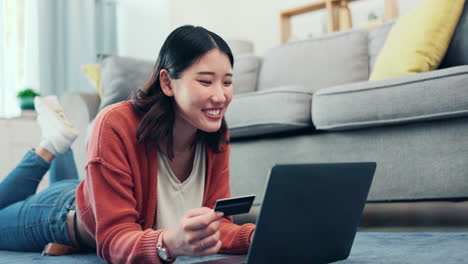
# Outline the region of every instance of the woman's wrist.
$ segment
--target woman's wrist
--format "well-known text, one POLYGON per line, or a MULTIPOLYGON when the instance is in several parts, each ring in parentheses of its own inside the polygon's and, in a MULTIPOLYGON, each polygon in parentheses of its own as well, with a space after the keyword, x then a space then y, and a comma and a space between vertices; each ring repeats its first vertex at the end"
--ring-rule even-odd
POLYGON ((167 249, 169 255, 168 257, 172 259, 175 259, 178 255, 176 251, 176 247, 173 244, 172 233, 170 229, 162 231, 161 235, 162 237, 162 242, 163 246, 167 249))

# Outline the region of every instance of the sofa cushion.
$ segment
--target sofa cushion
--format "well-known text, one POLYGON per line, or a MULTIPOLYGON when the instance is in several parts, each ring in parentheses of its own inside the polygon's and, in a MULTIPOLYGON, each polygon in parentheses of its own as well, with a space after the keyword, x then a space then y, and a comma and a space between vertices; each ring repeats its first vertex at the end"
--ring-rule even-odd
POLYGON ((150 80, 153 71, 154 63, 155 62, 133 58, 115 56, 111 56, 103 60, 101 67, 101 80, 103 95, 99 109, 102 109, 111 104, 128 99, 132 91, 142 87, 150 80))
POLYGON ((458 23, 457 28, 454 33, 446 54, 442 62, 441 63, 440 68, 444 68, 463 65, 468 65, 468 1, 465 0, 464 10, 460 18, 458 23))
POLYGON ((255 53, 254 52, 254 46, 253 42, 249 40, 239 39, 228 39, 226 41, 234 55, 251 54, 255 53))
POLYGON ((286 86, 266 91, 246 93, 234 96, 226 114, 226 118, 230 132, 231 138, 236 138, 268 134, 296 130, 312 126, 310 114, 312 92, 308 91, 300 86, 286 86))
POLYGON ((374 68, 375 62, 381 50, 384 45, 388 35, 392 27, 395 23, 395 20, 392 20, 381 25, 373 30, 369 32, 368 36, 369 58, 369 72, 372 72, 373 68, 374 68))
POLYGON ((238 93, 252 92, 256 90, 258 73, 259 71, 261 60, 259 57, 252 55, 240 55, 235 57, 235 60, 233 74, 233 86, 236 94, 240 94, 238 93))
POLYGON ((367 32, 363 30, 349 30, 341 32, 334 33, 318 38, 289 42, 278 47, 271 49, 264 57, 259 77, 258 90, 265 90, 281 86, 290 85, 298 85, 310 88, 312 92, 316 91, 321 88, 342 84, 367 80, 368 76, 368 47, 367 32))
POLYGON ((383 48, 379 54, 369 80, 378 80, 434 70, 438 67, 444 56, 463 10, 464 0, 453 0, 449 1, 433 0, 421 1, 418 6, 399 18, 391 30, 383 48))
POLYGON ((87 78, 93 88, 95 88, 99 96, 99 98, 103 98, 103 93, 101 83, 101 73, 100 64, 85 64, 87 65, 82 65, 81 68, 83 72, 87 78))
POLYGON ((312 109, 312 119, 316 129, 329 130, 343 130, 428 120, 452 118, 468 115, 468 66, 460 66, 446 69, 394 78, 386 80, 359 83, 333 87, 321 90, 314 94, 312 109))

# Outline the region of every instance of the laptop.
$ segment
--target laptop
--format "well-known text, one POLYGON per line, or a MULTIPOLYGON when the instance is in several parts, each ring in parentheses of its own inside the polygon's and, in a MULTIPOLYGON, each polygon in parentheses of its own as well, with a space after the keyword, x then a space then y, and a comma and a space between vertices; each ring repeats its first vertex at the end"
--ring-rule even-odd
POLYGON ((376 167, 376 162, 359 163, 295 164, 276 165, 271 169, 262 204, 256 224, 256 230, 248 254, 240 256, 230 257, 210 261, 198 262, 200 264, 234 264, 317 263, 327 263, 345 259, 349 256, 357 229, 368 194, 376 167))

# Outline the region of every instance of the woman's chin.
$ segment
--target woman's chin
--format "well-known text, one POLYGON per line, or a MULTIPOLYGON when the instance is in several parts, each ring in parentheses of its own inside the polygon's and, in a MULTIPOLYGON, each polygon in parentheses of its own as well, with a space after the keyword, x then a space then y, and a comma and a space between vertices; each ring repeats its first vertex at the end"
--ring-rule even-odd
POLYGON ((198 128, 201 130, 205 132, 210 133, 216 132, 220 129, 221 125, 221 123, 220 123, 216 125, 208 125, 201 127, 203 128, 198 128))

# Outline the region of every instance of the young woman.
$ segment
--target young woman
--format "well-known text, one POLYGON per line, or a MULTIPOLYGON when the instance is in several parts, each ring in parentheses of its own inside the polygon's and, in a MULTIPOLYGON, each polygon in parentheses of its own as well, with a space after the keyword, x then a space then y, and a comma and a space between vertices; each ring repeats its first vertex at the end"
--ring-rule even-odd
MULTIPOLYGON (((251 224, 239 226, 232 223, 232 219, 212 210, 216 200, 230 196, 229 177, 229 133, 223 116, 233 96, 232 78, 233 56, 226 42, 219 36, 201 27, 183 26, 172 32, 163 44, 151 79, 144 88, 137 91, 130 100, 109 106, 98 114, 88 145, 87 177, 76 189, 76 211, 75 229, 69 230, 62 240, 47 240, 82 247, 95 247, 99 256, 110 263, 161 263, 170 262, 180 255, 199 256, 219 253, 238 254, 248 250, 255 226, 251 224)), ((68 207, 73 208, 74 201, 71 197, 66 203, 68 207)))

